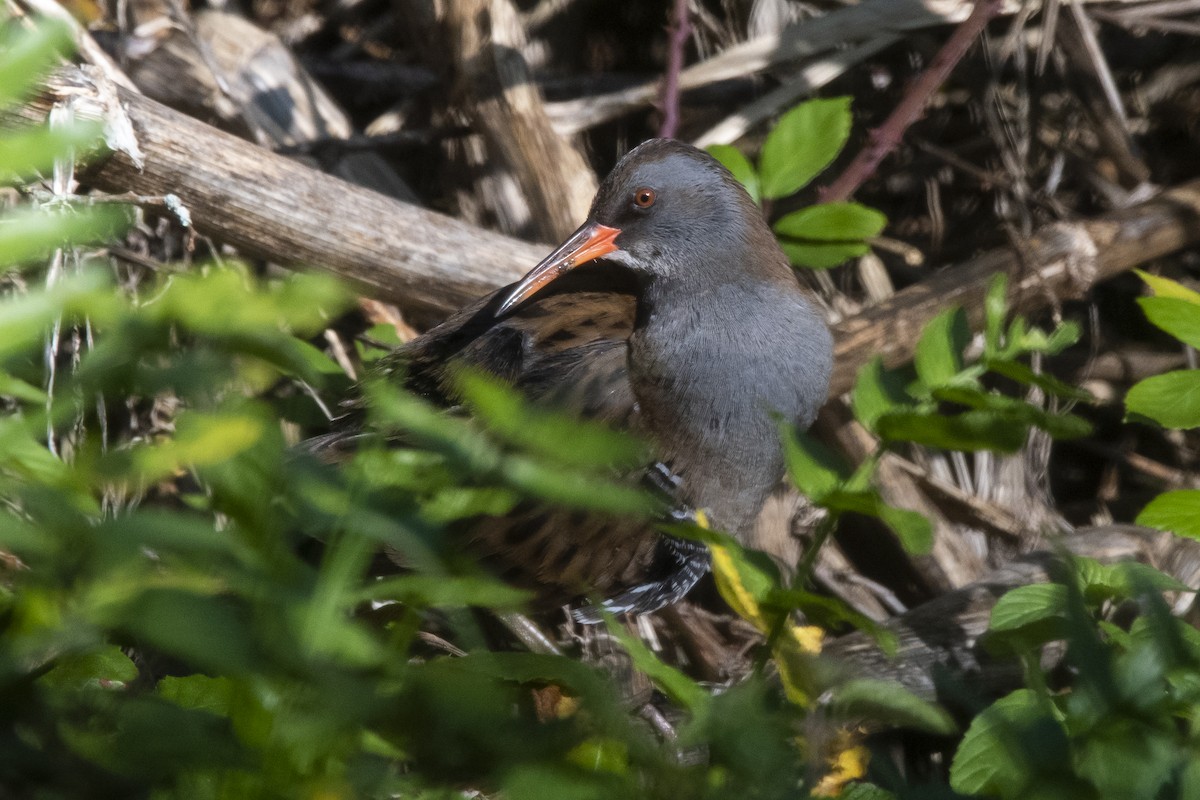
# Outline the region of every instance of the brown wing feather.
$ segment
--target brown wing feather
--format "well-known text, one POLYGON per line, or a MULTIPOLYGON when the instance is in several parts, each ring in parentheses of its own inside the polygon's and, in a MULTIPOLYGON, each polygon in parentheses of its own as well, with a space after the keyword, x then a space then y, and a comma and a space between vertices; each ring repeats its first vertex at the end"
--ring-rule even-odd
MULTIPOLYGON (((599 265, 578 269, 560 278, 525 304, 499 319, 494 313, 508 292, 505 288, 474 303, 381 361, 382 370, 403 375, 407 387, 438 403, 454 405, 453 372, 457 365, 468 365, 509 382, 537 404, 625 429, 637 429, 637 407, 627 372, 627 340, 633 329, 636 311, 635 286, 614 276, 613 269, 599 265)), ((537 591, 544 602, 559 603, 590 593, 612 598, 646 583, 649 568, 661 558, 662 537, 643 520, 552 508, 525 502, 509 515, 468 520, 458 532, 474 554, 508 580, 537 591)))

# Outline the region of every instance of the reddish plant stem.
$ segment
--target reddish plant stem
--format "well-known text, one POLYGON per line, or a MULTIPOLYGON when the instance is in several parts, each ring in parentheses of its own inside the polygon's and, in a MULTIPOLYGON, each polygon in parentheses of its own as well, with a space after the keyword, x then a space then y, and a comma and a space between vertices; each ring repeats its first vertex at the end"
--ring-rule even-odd
POLYGON ((934 58, 928 67, 911 85, 901 101, 882 125, 869 133, 867 144, 832 184, 820 190, 819 197, 822 202, 846 201, 875 172, 882 160, 898 146, 906 130, 921 117, 930 98, 945 81, 990 20, 999 13, 1003 5, 1003 0, 977 0, 968 18, 961 23, 934 58))
POLYGON ((680 94, 679 77, 683 67, 684 51, 691 30, 688 9, 688 0, 673 0, 668 32, 668 46, 667 63, 663 81, 661 100, 662 121, 659 131, 659 136, 665 138, 675 138, 679 125, 680 94))

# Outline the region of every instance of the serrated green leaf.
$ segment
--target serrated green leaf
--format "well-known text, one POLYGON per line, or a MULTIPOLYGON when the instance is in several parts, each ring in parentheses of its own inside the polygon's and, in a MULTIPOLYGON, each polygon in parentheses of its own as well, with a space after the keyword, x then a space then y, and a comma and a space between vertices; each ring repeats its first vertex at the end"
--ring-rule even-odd
POLYGON ((1023 688, 998 701, 974 718, 955 755, 950 770, 950 786, 959 793, 998 795, 1005 798, 1029 797, 1025 790, 1038 784, 1048 765, 1064 770, 1070 761, 1067 739, 1061 725, 1047 715, 1034 692, 1023 688))
POLYGON ((811 269, 827 269, 841 265, 851 258, 856 258, 866 254, 871 249, 864 243, 804 243, 782 240, 778 243, 793 266, 811 269))
POLYGON ((1144 379, 1133 386, 1126 395, 1127 418, 1134 414, 1149 418, 1166 428, 1183 429, 1200 426, 1200 369, 1174 371, 1144 379))
POLYGON ((897 683, 889 681, 869 679, 856 679, 836 687, 831 705, 840 716, 869 718, 877 722, 920 730, 939 735, 950 735, 958 729, 948 713, 937 705, 916 696, 897 683))
POLYGON ((758 174, 749 160, 739 149, 730 145, 716 144, 708 146, 707 151, 731 172, 736 179, 744 186, 756 204, 760 202, 761 196, 761 188, 758 174))
POLYGON ((1154 498, 1139 514, 1136 519, 1137 524, 1172 532, 1178 535, 1200 540, 1200 490, 1176 490, 1161 494, 1154 498))
POLYGON ((1074 756, 1079 774, 1098 790, 1098 796, 1104 798, 1154 798, 1164 796, 1163 790, 1168 782, 1173 781, 1175 765, 1185 763, 1176 738, 1161 731, 1146 727, 1133 730, 1111 723, 1076 744, 1074 756))
POLYGON ((1068 600, 1068 588, 1060 584, 1043 583, 1017 587, 1004 594, 993 607, 990 618, 989 629, 995 631, 1011 631, 1049 619, 1064 618, 1067 612, 1068 600))
POLYGON ((1120 562, 1112 564, 1102 564, 1091 559, 1076 557, 1072 561, 1086 601, 1094 605, 1112 599, 1127 599, 1135 597, 1139 592, 1152 591, 1182 591, 1188 588, 1179 581, 1148 565, 1135 562, 1120 562))
POLYGON ((811 206, 786 215, 778 220, 773 226, 776 233, 780 235, 812 242, 857 242, 879 235, 887 223, 887 217, 876 210, 860 204, 851 202, 836 202, 811 206))
POLYGON ((925 326, 914 354, 914 364, 919 380, 930 389, 952 384, 955 378, 963 369, 963 352, 970 340, 970 332, 965 314, 961 308, 951 308, 940 313, 925 326))
POLYGON ((762 147, 759 170, 763 196, 769 199, 777 199, 797 192, 832 162, 844 146, 851 128, 850 97, 807 101, 785 114, 768 136, 762 147))
POLYGON ((1200 347, 1200 306, 1187 300, 1173 297, 1138 298, 1139 304, 1151 323, 1191 347, 1200 347))

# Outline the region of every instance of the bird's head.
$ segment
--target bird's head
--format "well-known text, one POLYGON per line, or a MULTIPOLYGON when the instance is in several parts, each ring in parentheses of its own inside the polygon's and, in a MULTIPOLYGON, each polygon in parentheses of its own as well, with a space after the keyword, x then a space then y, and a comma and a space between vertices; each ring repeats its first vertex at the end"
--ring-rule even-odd
POLYGON ((657 139, 646 142, 628 153, 601 184, 586 222, 576 232, 525 276, 504 299, 498 313, 504 313, 527 299, 556 278, 580 265, 602 258, 622 266, 648 283, 664 277, 712 281, 730 277, 730 270, 786 267, 786 262, 754 201, 727 169, 705 152, 675 140, 657 139), (745 256, 747 252, 760 254, 752 259, 745 256))

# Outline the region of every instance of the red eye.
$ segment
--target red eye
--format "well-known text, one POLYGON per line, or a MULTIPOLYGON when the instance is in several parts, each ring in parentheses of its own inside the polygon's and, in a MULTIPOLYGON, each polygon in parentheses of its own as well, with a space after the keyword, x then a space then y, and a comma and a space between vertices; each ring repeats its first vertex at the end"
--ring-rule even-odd
POLYGON ((644 209, 649 208, 655 203, 656 198, 656 194, 652 189, 646 188, 639 188, 634 192, 633 199, 633 203, 636 207, 644 209))

